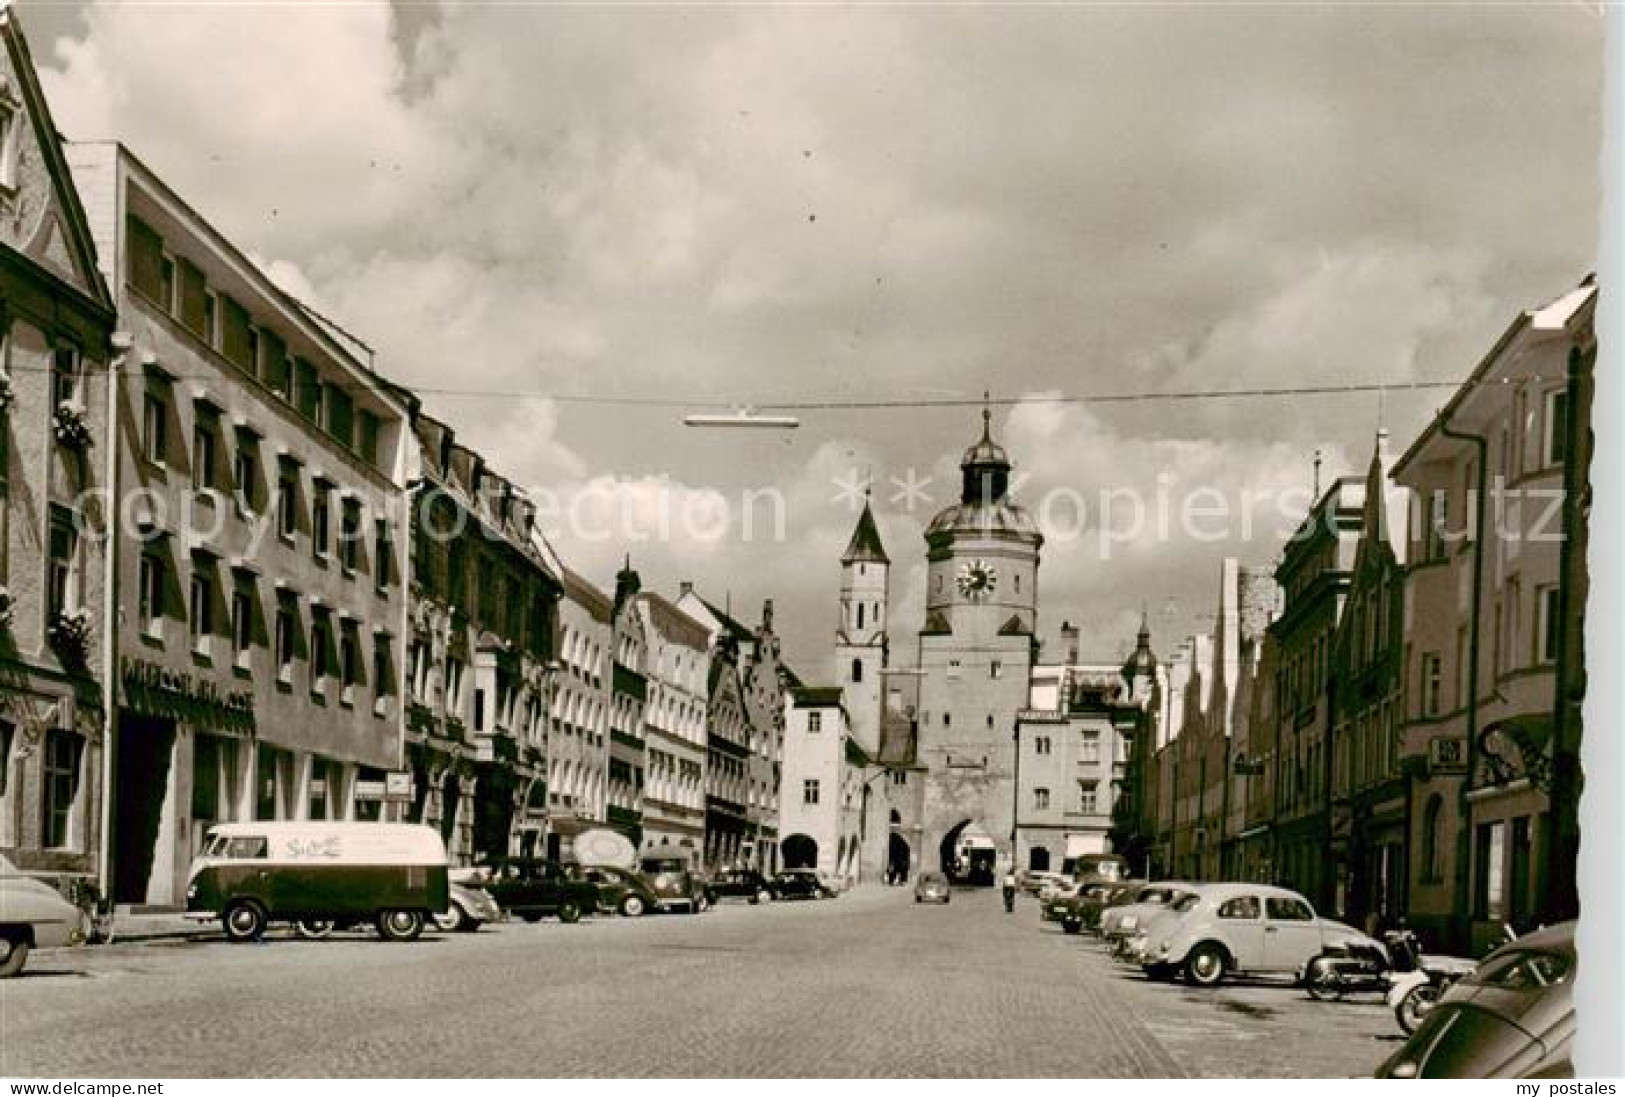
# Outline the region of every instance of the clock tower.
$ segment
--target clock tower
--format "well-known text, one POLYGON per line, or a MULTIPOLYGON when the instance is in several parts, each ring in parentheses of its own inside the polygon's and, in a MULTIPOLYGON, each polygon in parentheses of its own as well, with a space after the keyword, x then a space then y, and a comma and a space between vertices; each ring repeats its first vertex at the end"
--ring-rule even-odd
POLYGON ((927 569, 926 611, 919 638, 919 756, 926 769, 922 862, 987 884, 1011 861, 1014 811, 1016 715, 1027 704, 1033 663, 1039 553, 1043 539, 1029 513, 1009 499, 1011 461, 991 435, 991 412, 984 408, 981 438, 963 454, 961 499, 938 514, 926 529, 927 569))

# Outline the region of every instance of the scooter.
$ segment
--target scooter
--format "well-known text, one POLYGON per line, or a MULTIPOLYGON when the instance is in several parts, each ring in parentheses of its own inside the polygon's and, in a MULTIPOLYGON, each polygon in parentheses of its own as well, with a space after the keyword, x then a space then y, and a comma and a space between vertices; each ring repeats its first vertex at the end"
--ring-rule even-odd
MULTIPOLYGON (((1415 1031, 1425 1017, 1454 983, 1474 970, 1478 962, 1466 958, 1422 954, 1414 934, 1407 930, 1402 933, 1414 958, 1411 969, 1393 978, 1386 1000, 1401 1028, 1407 1035, 1415 1031)), ((1503 944, 1516 939, 1516 933, 1508 925, 1503 932, 1503 944)))
POLYGON ((1306 965, 1302 980, 1310 996, 1318 1000, 1337 1000, 1355 993, 1374 992, 1386 995, 1396 974, 1409 971, 1414 955, 1403 943, 1401 933, 1385 933, 1383 946, 1372 942, 1352 942, 1327 950, 1314 958, 1306 965))

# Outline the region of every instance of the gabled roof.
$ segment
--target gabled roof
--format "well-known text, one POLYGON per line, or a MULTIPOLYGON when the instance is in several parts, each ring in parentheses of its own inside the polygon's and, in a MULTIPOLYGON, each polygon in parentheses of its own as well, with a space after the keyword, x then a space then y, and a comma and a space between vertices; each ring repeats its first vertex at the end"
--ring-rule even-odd
POLYGON ((842 558, 843 565, 858 562, 872 562, 890 565, 890 561, 884 549, 877 526, 867 498, 852 536, 842 558))
POLYGON ((806 687, 799 686, 791 688, 792 705, 797 708, 828 707, 841 707, 844 702, 844 694, 842 688, 837 686, 818 686, 806 687))
POLYGON ((607 595, 583 576, 564 565, 562 577, 565 598, 584 607, 594 619, 603 623, 609 623, 613 614, 613 602, 607 595))
POLYGON ((82 286, 74 285, 64 271, 52 271, 67 285, 82 294, 111 317, 116 311, 116 306, 98 262, 93 234, 63 149, 61 136, 56 127, 32 60, 30 49, 13 6, 5 0, 0 0, 0 31, 20 86, 18 92, 49 175, 60 218, 53 219, 64 235, 68 261, 82 286))
POLYGON ((701 596, 696 595, 704 606, 716 619, 722 629, 740 640, 754 640, 754 632, 729 614, 701 596))

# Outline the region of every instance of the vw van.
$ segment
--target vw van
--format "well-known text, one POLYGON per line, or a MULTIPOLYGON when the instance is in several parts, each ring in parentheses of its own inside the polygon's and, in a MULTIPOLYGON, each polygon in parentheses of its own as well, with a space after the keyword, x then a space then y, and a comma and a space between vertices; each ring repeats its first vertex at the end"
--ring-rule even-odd
POLYGON ((429 826, 360 822, 257 822, 219 824, 209 829, 203 853, 193 862, 187 894, 187 917, 199 920, 220 919, 225 937, 233 943, 260 939, 269 923, 349 925, 370 922, 385 941, 411 941, 421 934, 426 920, 449 909, 447 855, 440 834, 429 826))

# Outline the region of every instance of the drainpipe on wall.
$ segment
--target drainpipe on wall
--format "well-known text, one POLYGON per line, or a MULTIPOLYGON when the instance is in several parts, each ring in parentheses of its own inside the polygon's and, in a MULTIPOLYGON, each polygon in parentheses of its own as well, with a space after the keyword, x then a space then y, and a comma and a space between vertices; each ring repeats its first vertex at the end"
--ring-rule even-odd
POLYGON ((120 633, 117 552, 121 539, 119 526, 122 510, 118 487, 119 436, 117 416, 120 376, 134 342, 129 333, 117 330, 111 335, 106 398, 107 430, 104 477, 109 501, 104 524, 104 634, 103 651, 104 715, 97 868, 98 886, 105 900, 112 902, 113 878, 111 873, 113 802, 116 775, 115 766, 118 729, 117 642, 120 633))
POLYGON ((1477 496, 1473 521, 1474 537, 1474 556, 1468 644, 1468 693, 1466 711, 1466 773, 1458 792, 1459 825, 1455 871, 1455 912, 1452 920, 1464 943, 1469 943, 1472 918, 1471 870, 1472 834, 1469 794, 1476 770, 1478 743, 1479 658, 1487 477, 1487 440, 1483 435, 1453 431, 1446 422, 1439 427, 1442 436, 1475 445, 1477 463, 1476 486, 1477 496))

